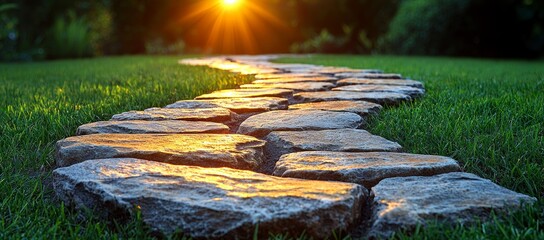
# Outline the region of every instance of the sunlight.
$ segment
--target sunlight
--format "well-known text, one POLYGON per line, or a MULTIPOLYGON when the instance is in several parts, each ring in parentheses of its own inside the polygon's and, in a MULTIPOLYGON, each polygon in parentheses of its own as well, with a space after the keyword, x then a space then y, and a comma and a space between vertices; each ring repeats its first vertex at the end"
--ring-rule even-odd
POLYGON ((204 52, 209 53, 217 52, 228 53, 235 53, 239 52, 250 53, 255 53, 259 51, 259 42, 255 40, 257 35, 274 37, 270 31, 271 28, 278 29, 287 29, 286 24, 280 19, 271 13, 258 1, 230 0, 207 0, 190 7, 190 14, 184 16, 181 21, 191 21, 195 29, 206 29, 207 34, 202 36, 201 40, 206 42, 206 48, 204 52))
POLYGON ((236 0, 223 0, 223 4, 228 7, 235 5, 240 1, 236 0))

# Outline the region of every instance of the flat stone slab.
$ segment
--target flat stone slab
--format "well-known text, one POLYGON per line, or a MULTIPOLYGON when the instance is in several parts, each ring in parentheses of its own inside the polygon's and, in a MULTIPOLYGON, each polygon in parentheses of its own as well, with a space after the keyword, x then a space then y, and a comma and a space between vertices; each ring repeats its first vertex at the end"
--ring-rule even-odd
POLYGON ((234 113, 227 109, 223 108, 212 108, 190 109, 181 109, 159 108, 150 108, 143 111, 130 111, 114 115, 111 119, 116 121, 137 120, 157 121, 168 120, 204 121, 218 122, 223 123, 231 121, 237 118, 234 113))
POLYGON ((332 74, 351 73, 363 74, 374 73, 383 73, 383 71, 382 70, 374 69, 355 69, 339 67, 324 67, 315 71, 316 73, 327 74, 332 74))
POLYGON ((273 74, 257 74, 255 77, 255 79, 261 80, 268 79, 273 79, 292 78, 297 78, 316 77, 322 77, 324 76, 320 74, 310 73, 275 73, 277 74, 271 73, 273 74))
POLYGON ((382 106, 378 104, 365 101, 328 101, 326 102, 314 102, 297 104, 289 106, 289 110, 319 110, 341 112, 350 112, 358 114, 364 116, 378 113, 382 108, 382 106))
POLYGON ((226 108, 236 113, 240 114, 249 113, 270 111, 275 110, 283 110, 288 109, 288 100, 284 98, 274 97, 256 97, 254 98, 226 98, 220 99, 198 100, 183 100, 166 106, 165 108, 185 108, 189 109, 202 108, 214 108, 219 107, 226 108))
POLYGON ((62 167, 93 159, 130 157, 181 165, 193 165, 207 167, 228 167, 242 169, 255 169, 262 164, 262 153, 265 142, 249 136, 233 134, 93 134, 66 138, 57 142, 56 149, 56 165, 62 167))
POLYGON ((264 97, 275 97, 286 98, 288 99, 293 97, 293 91, 284 89, 232 89, 228 90, 222 90, 213 92, 209 94, 205 94, 194 98, 198 100, 207 99, 213 99, 234 98, 241 98, 264 97))
POLYGON ((277 79, 257 80, 252 82, 255 84, 279 84, 291 83, 312 82, 326 82, 335 83, 338 79, 333 77, 321 76, 319 77, 303 77, 285 78, 277 79))
POLYGON ((461 170, 457 162, 451 158, 440 156, 410 154, 404 153, 382 152, 361 152, 357 153, 347 152, 337 152, 316 151, 312 152, 301 152, 284 155, 278 160, 273 175, 278 176, 320 180, 349 182, 360 184, 368 188, 374 186, 383 179, 402 176, 425 176, 457 171, 461 170))
POLYGON ((263 137, 273 131, 295 131, 318 130, 332 129, 349 128, 357 128, 363 124, 364 120, 357 114, 344 112, 332 112, 316 110, 303 110, 289 111, 284 110, 280 111, 268 112, 256 115, 250 117, 241 124, 238 130, 238 134, 244 134, 259 137, 263 137))
POLYGON ((161 133, 179 134, 184 133, 229 133, 229 127, 223 124, 213 122, 191 121, 174 120, 158 121, 130 120, 132 121, 102 121, 81 125, 77 130, 76 135, 82 135, 106 133, 115 133, 138 134, 161 133))
POLYGON ((407 101, 412 100, 410 96, 405 94, 388 92, 361 92, 339 91, 327 91, 323 92, 303 92, 295 94, 293 98, 293 102, 298 103, 316 102, 329 101, 339 101, 343 100, 356 101, 358 100, 367 101, 383 105, 394 105, 398 104, 402 101, 407 101))
POLYGON ((296 92, 317 91, 326 91, 331 89, 337 85, 327 82, 298 82, 296 83, 288 83, 266 84, 247 84, 239 86, 243 89, 266 89, 270 88, 283 89, 287 89, 292 90, 296 92))
POLYGON ((418 81, 401 79, 402 80, 394 79, 375 79, 353 78, 347 78, 349 79, 344 79, 337 81, 337 85, 339 86, 354 85, 386 85, 401 86, 405 86, 419 88, 424 88, 424 84, 418 81))
POLYGON ((378 85, 349 85, 331 89, 334 91, 340 91, 363 92, 385 92, 398 93, 407 95, 415 97, 423 95, 425 93, 424 89, 405 86, 378 85))
POLYGON ((374 194, 373 207, 373 224, 369 235, 387 239, 395 231, 402 229, 411 230, 418 224, 423 224, 427 221, 443 221, 450 224, 461 223, 469 223, 480 220, 486 220, 490 215, 491 210, 498 212, 505 212, 517 210, 522 203, 533 203, 537 199, 514 192, 499 186, 490 181, 468 173, 456 172, 427 177, 404 177, 384 179, 379 184, 372 188, 374 194))
POLYGON ((105 159, 90 161, 54 170, 53 175, 53 185, 57 195, 68 206, 74 206, 79 210, 92 209, 99 216, 109 219, 126 219, 135 216, 134 209, 139 209, 142 221, 153 230, 169 235, 174 233, 189 236, 195 239, 251 239, 258 225, 259 240, 269 237, 269 233, 299 236, 303 233, 308 237, 315 239, 325 239, 335 230, 346 230, 360 220, 367 195, 367 189, 355 184, 280 178, 248 171, 225 168, 207 168, 173 165, 135 159, 105 159))
POLYGON ((335 77, 342 78, 360 78, 379 79, 403 79, 402 75, 398 74, 384 73, 339 73, 334 75, 335 77))
POLYGON ((307 131, 300 132, 290 131, 276 131, 269 134, 263 139, 267 141, 264 150, 266 161, 262 168, 266 172, 271 172, 276 162, 282 155, 302 151, 326 151, 349 152, 373 152, 378 151, 383 152, 387 152, 391 151, 396 152, 402 150, 402 146, 395 142, 390 141, 382 137, 370 134, 369 132, 359 129, 335 129, 331 130, 307 131))

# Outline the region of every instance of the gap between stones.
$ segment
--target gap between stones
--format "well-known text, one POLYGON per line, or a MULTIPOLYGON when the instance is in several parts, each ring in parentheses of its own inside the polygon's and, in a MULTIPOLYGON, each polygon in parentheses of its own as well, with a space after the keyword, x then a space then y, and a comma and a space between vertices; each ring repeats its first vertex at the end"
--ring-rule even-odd
POLYGON ((181 64, 202 65, 246 75, 255 75, 256 82, 242 85, 240 89, 222 90, 200 96, 192 100, 183 100, 164 107, 115 114, 111 120, 86 124, 79 127, 76 136, 57 141, 56 161, 58 168, 53 172, 55 192, 64 202, 79 209, 90 208, 107 219, 123 219, 133 216, 135 208, 139 208, 144 222, 160 234, 182 234, 196 238, 249 239, 259 225, 259 238, 267 238, 269 233, 299 235, 303 232, 308 236, 318 239, 326 238, 334 231, 346 231, 356 237, 370 237, 387 238, 400 229, 410 230, 427 221, 443 221, 450 224, 476 222, 490 217, 490 210, 505 214, 537 199, 511 191, 472 174, 462 172, 457 162, 449 157, 403 153, 399 144, 364 130, 365 118, 380 111, 383 105, 397 105, 401 102, 415 100, 425 94, 423 83, 373 69, 357 69, 299 64, 280 64, 269 62, 280 55, 219 57, 181 60, 181 64))

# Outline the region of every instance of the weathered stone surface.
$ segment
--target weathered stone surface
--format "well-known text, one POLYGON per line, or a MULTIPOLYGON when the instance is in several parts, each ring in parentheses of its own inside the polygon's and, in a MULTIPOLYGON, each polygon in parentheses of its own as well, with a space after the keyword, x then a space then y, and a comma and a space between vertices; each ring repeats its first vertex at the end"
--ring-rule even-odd
POLYGON ((384 238, 389 237, 394 231, 402 229, 411 230, 418 224, 423 224, 429 220, 436 220, 448 223, 468 223, 479 220, 485 220, 490 214, 491 210, 502 212, 517 210, 522 203, 532 203, 537 199, 508 190, 495 184, 489 180, 483 179, 473 174, 456 172, 427 177, 404 177, 384 179, 372 189, 374 194, 373 207, 373 224, 369 235, 384 238))
POLYGON ((66 138, 57 142, 57 149, 56 162, 58 166, 67 166, 87 160, 93 159, 130 157, 181 165, 193 165, 207 167, 229 167, 241 169, 256 169, 262 162, 262 152, 265 142, 249 136, 233 134, 119 134, 93 134, 66 138))
POLYGON ((408 95, 398 93, 384 92, 361 92, 339 91, 328 91, 324 92, 303 92, 295 94, 293 98, 293 102, 298 103, 329 101, 349 100, 351 101, 355 100, 359 100, 368 101, 383 105, 393 105, 397 104, 402 101, 406 101, 411 100, 411 97, 408 95))
POLYGON ((213 122, 191 121, 174 120, 156 121, 130 120, 132 121, 102 121, 81 125, 77 130, 76 134, 81 135, 105 133, 115 133, 138 134, 161 133, 229 133, 229 127, 223 124, 213 122))
POLYGON ((259 137, 263 137, 273 131, 294 131, 317 130, 349 128, 358 128, 364 121, 358 114, 343 112, 332 112, 316 110, 306 110, 284 111, 278 111, 268 112, 256 115, 249 118, 243 122, 238 129, 238 133, 259 137))
POLYGON ((381 110, 382 106, 378 104, 364 101, 329 101, 325 102, 314 102, 297 104, 289 106, 289 110, 319 110, 341 112, 350 112, 358 114, 364 116, 371 114, 375 114, 381 110))
POLYGON ((238 73, 244 75, 264 74, 279 74, 283 73, 281 71, 277 69, 269 68, 251 67, 249 66, 247 67, 239 68, 230 70, 231 72, 238 73))
POLYGON ((272 84, 291 83, 312 82, 327 82, 334 83, 339 79, 332 77, 323 76, 321 77, 305 77, 285 78, 278 79, 258 80, 252 82, 255 84, 272 84))
POLYGON ((270 111, 275 110, 284 110, 288 108, 288 100, 284 98, 272 97, 256 97, 254 98, 226 98, 220 99, 198 100, 183 100, 166 106, 166 108, 186 108, 190 109, 199 108, 214 108, 219 107, 226 108, 236 113, 240 114, 249 113, 270 111))
POLYGON ((134 209, 140 209, 142 221, 152 229, 166 234, 179 233, 198 239, 252 239, 257 226, 260 239, 267 238, 269 233, 299 236, 303 233, 307 236, 316 239, 325 239, 335 230, 345 230, 360 220, 367 195, 367 190, 355 184, 279 178, 253 172, 226 168, 203 168, 191 166, 172 165, 136 159, 102 159, 93 161, 88 161, 68 167, 56 169, 53 173, 53 183, 55 191, 61 200, 77 209, 93 209, 98 215, 108 219, 125 219, 131 216, 135 216, 134 209))
POLYGON ((322 74, 332 74, 351 73, 361 74, 378 73, 383 73, 383 71, 382 70, 372 69, 354 69, 339 67, 324 67, 314 71, 314 72, 322 74))
POLYGON ((378 151, 382 152, 399 151, 403 148, 398 143, 390 141, 382 137, 371 134, 365 130, 355 129, 334 129, 332 130, 308 131, 299 132, 291 131, 278 131, 272 132, 263 139, 267 141, 264 150, 266 161, 263 165, 263 171, 270 172, 273 168, 277 160, 283 155, 290 153, 301 151, 326 151, 349 152, 373 152, 378 151))
POLYGON ((402 75, 398 74, 382 73, 339 73, 334 75, 336 76, 334 77, 343 78, 360 78, 379 79, 402 79, 402 75))
POLYGON ((326 91, 331 89, 336 86, 332 83, 326 82, 297 82, 295 83, 288 83, 266 84, 247 84, 239 86, 243 89, 259 89, 266 88, 287 89, 292 90, 296 92, 317 91, 326 91))
POLYGON ((317 77, 322 77, 324 76, 320 74, 304 73, 281 73, 277 74, 257 74, 255 77, 255 79, 262 80, 269 79, 273 79, 292 78, 298 78, 317 77))
POLYGON ((400 79, 402 80, 392 79, 373 79, 353 78, 349 78, 347 79, 343 79, 338 81, 337 84, 338 86, 355 85, 385 85, 404 86, 420 88, 424 87, 422 83, 418 81, 400 79))
POLYGON ((234 98, 241 98, 264 97, 273 97, 288 98, 286 99, 292 98, 293 91, 284 89, 231 89, 229 90, 222 90, 213 92, 209 94, 205 94, 195 98, 195 99, 199 100, 204 99, 213 99, 234 98))
POLYGON ((274 170, 274 175, 278 176, 320 180, 339 181, 357 183, 369 188, 377 184, 383 179, 394 177, 407 176, 426 176, 449 172, 460 171, 460 167, 456 161, 448 157, 387 152, 362 152, 358 153, 342 152, 332 152, 317 151, 313 152, 301 152, 284 155, 279 159, 274 170))
POLYGON ((157 121, 168 120, 204 121, 219 122, 222 123, 232 121, 236 118, 235 114, 229 110, 224 108, 212 108, 190 109, 180 109, 158 108, 150 108, 143 111, 130 111, 114 115, 111 119, 116 121, 137 120, 157 121))
POLYGON ((363 92, 385 92, 398 93, 407 95, 415 97, 423 95, 425 93, 424 89, 405 86, 378 85, 347 85, 349 86, 338 87, 331 90, 336 91, 340 91, 363 92))

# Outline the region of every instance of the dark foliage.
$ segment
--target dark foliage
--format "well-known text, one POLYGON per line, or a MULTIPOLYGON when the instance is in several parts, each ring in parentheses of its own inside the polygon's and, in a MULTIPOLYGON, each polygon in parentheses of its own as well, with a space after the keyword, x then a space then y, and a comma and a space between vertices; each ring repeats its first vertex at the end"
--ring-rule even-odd
POLYGON ((544 2, 540 1, 526 0, 522 1, 512 0, 406 0, 401 5, 398 13, 391 22, 389 30, 380 40, 380 49, 386 52, 400 54, 438 55, 501 57, 538 57, 544 49, 544 2))
MULTIPOLYGON (((261 13, 254 14, 249 22, 261 22, 260 26, 251 28, 255 49, 250 53, 285 52, 360 53, 376 53, 498 57, 515 57, 528 58, 542 56, 544 49, 544 1, 531 0, 296 0, 246 0, 258 5, 277 20, 270 20, 261 13)), ((198 17, 189 21, 185 17, 192 14, 199 3, 217 0, 125 0, 121 1, 103 0, 0 0, 0 5, 17 6, 0 12, 0 40, 1 60, 38 59, 46 53, 48 58, 92 56, 107 54, 139 54, 144 53, 173 54, 182 51, 200 53, 248 53, 246 48, 230 50, 209 48, 206 41, 212 27, 199 25, 202 21, 198 17), (76 50, 60 53, 63 43, 60 39, 81 39, 71 43, 75 49, 89 49, 80 55, 76 50), (72 26, 71 31, 59 31, 59 21, 64 21, 66 26, 72 26)))

